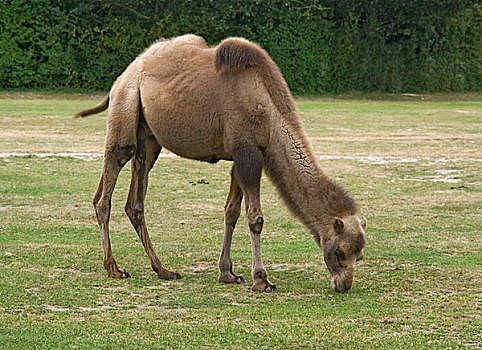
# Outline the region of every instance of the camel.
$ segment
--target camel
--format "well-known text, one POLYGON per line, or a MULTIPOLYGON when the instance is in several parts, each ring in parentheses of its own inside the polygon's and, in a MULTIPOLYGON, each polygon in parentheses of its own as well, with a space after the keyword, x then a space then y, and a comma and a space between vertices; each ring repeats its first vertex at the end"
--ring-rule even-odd
POLYGON ((331 276, 331 286, 335 292, 348 292, 352 285, 355 262, 361 259, 365 242, 366 219, 357 215, 357 206, 348 192, 322 171, 298 115, 295 103, 287 85, 278 68, 266 52, 256 44, 242 38, 230 37, 213 47, 208 46, 202 37, 190 34, 156 42, 134 60, 115 81, 109 95, 96 107, 79 112, 82 117, 108 109, 108 116, 102 176, 93 200, 102 241, 104 266, 109 276, 115 278, 128 278, 130 274, 120 270, 112 254, 109 231, 111 197, 120 171, 130 159, 132 177, 125 210, 143 245, 154 270, 160 279, 177 279, 180 275, 165 268, 154 251, 147 229, 144 208, 149 173, 163 147, 182 157, 212 163, 222 160, 233 161, 230 189, 225 207, 224 234, 221 253, 218 261, 219 273, 218 281, 225 283, 242 283, 244 278, 234 273, 230 254, 233 232, 241 211, 241 204, 244 197, 252 248, 252 291, 270 292, 278 289, 270 281, 261 256, 261 234, 264 223, 260 202, 260 179, 263 171, 274 184, 288 208, 309 230, 318 246, 322 249, 325 261, 331 276))

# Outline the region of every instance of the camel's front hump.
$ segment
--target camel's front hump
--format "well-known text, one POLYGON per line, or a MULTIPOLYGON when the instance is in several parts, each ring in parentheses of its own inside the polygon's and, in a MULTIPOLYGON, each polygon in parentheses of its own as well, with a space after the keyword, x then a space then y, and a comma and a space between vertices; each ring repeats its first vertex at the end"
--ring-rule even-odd
POLYGON ((140 88, 141 102, 145 118, 160 145, 183 157, 202 160, 214 161, 232 157, 224 148, 224 122, 222 106, 217 101, 225 99, 223 92, 216 89, 216 83, 212 81, 214 77, 214 70, 210 75, 181 62, 170 62, 165 68, 171 71, 163 71, 159 70, 154 74, 143 74, 140 88))
POLYGON ((237 147, 239 142, 255 143, 259 146, 270 138, 266 135, 268 119, 262 115, 267 108, 269 96, 254 72, 241 72, 236 78, 214 71, 213 54, 208 51, 204 56, 177 59, 166 62, 160 59, 148 62, 141 76, 140 92, 143 111, 146 120, 160 145, 183 157, 213 162, 222 159, 232 160, 233 148, 237 147), (254 137, 261 133, 264 137, 254 137))

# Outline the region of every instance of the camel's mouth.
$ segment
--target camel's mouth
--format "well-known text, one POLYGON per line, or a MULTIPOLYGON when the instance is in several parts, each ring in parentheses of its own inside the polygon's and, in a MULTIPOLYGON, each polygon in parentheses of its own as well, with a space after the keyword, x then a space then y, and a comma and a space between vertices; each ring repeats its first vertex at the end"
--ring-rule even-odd
POLYGON ((334 291, 340 293, 346 293, 350 291, 352 285, 353 279, 353 267, 351 269, 341 265, 332 265, 325 255, 325 262, 328 269, 330 273, 331 279, 331 286, 334 291))
POLYGON ((352 281, 347 281, 340 278, 336 276, 332 276, 331 279, 331 286, 333 290, 334 291, 338 293, 348 293, 350 290, 352 285, 352 281))

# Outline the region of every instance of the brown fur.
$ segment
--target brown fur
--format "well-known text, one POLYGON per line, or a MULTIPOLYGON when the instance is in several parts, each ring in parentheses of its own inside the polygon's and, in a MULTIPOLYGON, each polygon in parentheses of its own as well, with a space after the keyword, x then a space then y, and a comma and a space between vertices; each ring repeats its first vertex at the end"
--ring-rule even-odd
POLYGON ((357 207, 349 194, 322 171, 306 136, 289 89, 278 68, 265 51, 255 44, 241 38, 228 38, 215 47, 208 47, 203 38, 192 34, 155 43, 136 59, 115 82, 109 96, 97 107, 78 113, 83 116, 109 108, 103 172, 94 203, 104 246, 104 264, 111 277, 129 277, 118 269, 111 252, 108 223, 110 212, 110 200, 118 174, 123 165, 132 157, 132 181, 126 211, 148 254, 153 268, 161 278, 175 278, 180 275, 168 271, 163 267, 153 250, 146 228, 143 206, 147 185, 147 177, 162 146, 183 157, 214 163, 221 159, 234 161, 231 186, 225 209, 225 232, 219 265, 221 282, 241 282, 243 278, 234 274, 230 257, 230 249, 233 231, 241 210, 241 199, 245 198, 248 225, 250 229, 253 252, 253 291, 269 291, 277 289, 269 281, 261 259, 260 236, 264 221, 259 200, 261 172, 263 168, 276 187, 290 210, 309 228, 317 243, 323 248, 326 262, 332 276, 332 285, 335 290, 345 292, 351 288, 354 262, 363 254, 365 222, 356 216, 357 207))

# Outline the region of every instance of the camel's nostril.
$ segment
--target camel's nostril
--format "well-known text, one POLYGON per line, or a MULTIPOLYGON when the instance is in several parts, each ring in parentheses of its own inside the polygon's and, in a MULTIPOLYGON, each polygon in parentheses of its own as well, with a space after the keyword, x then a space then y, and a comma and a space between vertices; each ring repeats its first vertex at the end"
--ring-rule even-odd
POLYGON ((333 277, 331 281, 331 286, 333 290, 334 291, 338 293, 347 293, 350 291, 351 287, 351 283, 346 283, 346 281, 341 281, 339 278, 333 277))

